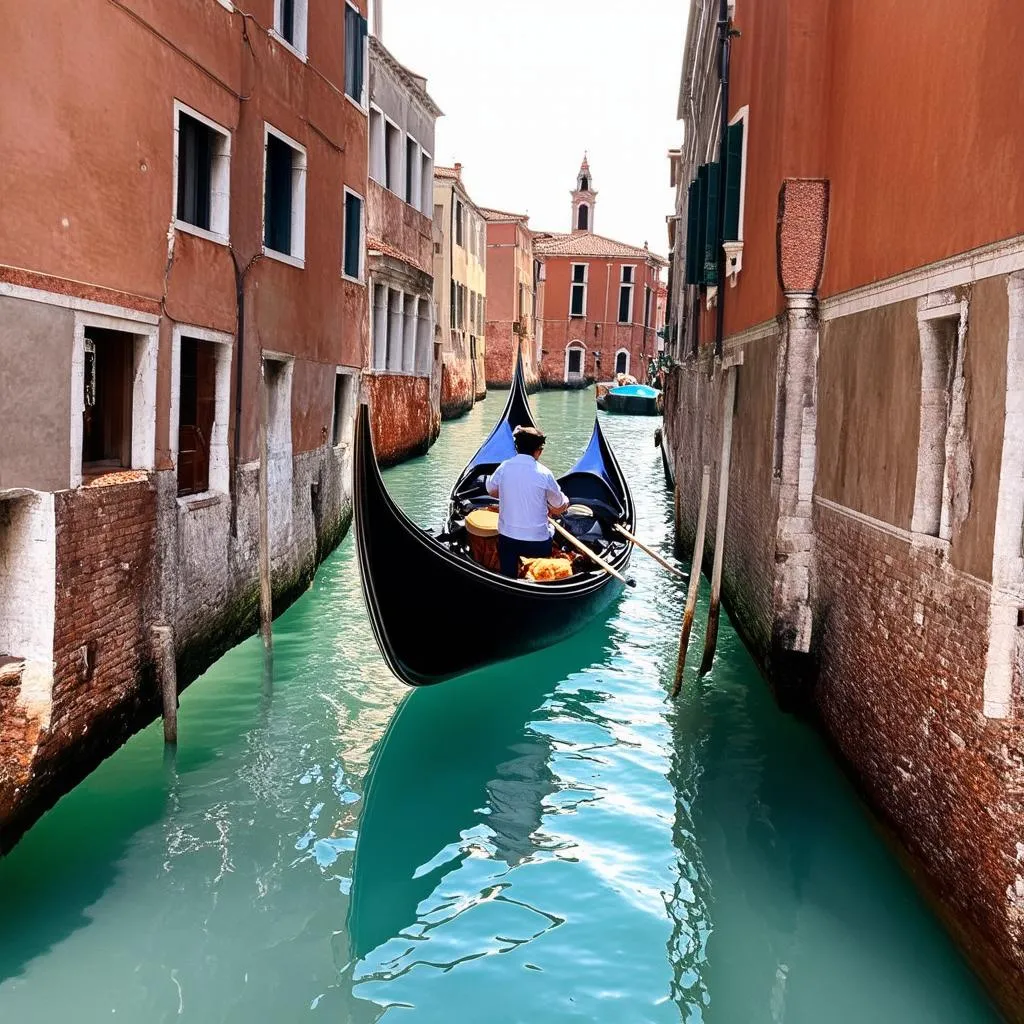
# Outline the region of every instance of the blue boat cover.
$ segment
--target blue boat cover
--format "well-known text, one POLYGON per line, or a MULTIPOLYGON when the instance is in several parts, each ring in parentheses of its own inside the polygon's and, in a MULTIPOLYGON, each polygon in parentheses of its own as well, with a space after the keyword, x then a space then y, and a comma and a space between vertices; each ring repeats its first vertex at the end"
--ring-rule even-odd
POLYGON ((496 426, 469 464, 473 467, 500 463, 516 455, 512 428, 507 421, 501 420, 496 426))
POLYGON ((609 389, 609 394, 627 396, 646 398, 656 398, 659 393, 657 389, 646 385, 637 384, 619 386, 609 389))
POLYGON ((615 488, 608 474, 601 449, 597 423, 596 423, 589 443, 583 455, 572 468, 567 475, 580 472, 588 472, 598 475, 611 487, 614 493, 615 488))

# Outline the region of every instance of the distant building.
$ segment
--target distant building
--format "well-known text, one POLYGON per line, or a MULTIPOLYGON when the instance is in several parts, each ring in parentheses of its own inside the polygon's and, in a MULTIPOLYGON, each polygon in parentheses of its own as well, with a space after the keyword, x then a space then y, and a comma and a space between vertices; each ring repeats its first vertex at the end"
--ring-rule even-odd
POLYGON ((511 384, 517 350, 521 345, 528 387, 533 388, 539 384, 540 347, 536 344, 538 264, 533 255, 533 240, 527 216, 483 207, 481 211, 487 224, 486 382, 488 386, 507 387, 511 384))
POLYGON ((375 448, 379 462, 388 464, 415 453, 424 453, 437 437, 440 426, 440 352, 435 360, 433 268, 433 161, 435 122, 441 112, 426 91, 426 81, 399 63, 376 36, 370 38, 369 180, 367 198, 368 226, 367 235, 368 267, 371 302, 369 370, 366 377, 371 403, 375 448))
POLYGON ((567 233, 533 232, 533 251, 540 264, 541 293, 538 314, 543 341, 541 364, 541 381, 548 386, 582 386, 592 380, 609 379, 620 371, 646 380, 648 361, 656 354, 655 299, 661 270, 667 262, 648 250, 600 236, 594 232, 597 195, 586 156, 571 195, 571 231, 567 233))
POLYGON ((462 182, 462 165, 457 163, 452 167, 436 167, 434 187, 434 227, 441 234, 434 251, 434 289, 441 333, 441 412, 443 418, 452 418, 469 410, 476 400, 486 397, 485 343, 486 304, 486 225, 478 207, 470 198, 462 182))
POLYGON ((181 689, 258 624, 261 519, 265 521, 275 611, 305 591, 318 564, 343 536, 350 518, 350 434, 367 336, 365 201, 367 190, 366 4, 262 3, 257 21, 220 2, 131 5, 80 0, 36 0, 5 46, 0 121, 7 126, 0 169, 0 439, 0 852, 65 791, 158 711, 155 671, 169 653, 181 689))

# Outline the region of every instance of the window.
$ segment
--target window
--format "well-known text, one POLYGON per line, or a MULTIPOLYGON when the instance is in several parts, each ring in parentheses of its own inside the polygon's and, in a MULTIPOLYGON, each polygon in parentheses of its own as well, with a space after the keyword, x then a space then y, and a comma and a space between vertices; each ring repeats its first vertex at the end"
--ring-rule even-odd
POLYGON ((379 184, 386 186, 387 182, 386 165, 386 141, 385 120, 382 111, 375 107, 371 107, 369 114, 368 138, 369 150, 369 176, 379 184))
POLYGON ((632 323, 632 301, 634 270, 634 266, 622 266, 621 271, 618 313, 618 323, 632 323))
POLYGON ((457 245, 464 246, 464 225, 465 218, 463 205, 460 200, 456 199, 453 208, 453 217, 455 241, 457 245))
POLYGON ((585 175, 581 177, 580 184, 580 191, 589 191, 589 178, 585 175))
POLYGON ((582 317, 586 315, 586 285, 588 274, 588 264, 572 264, 572 278, 570 302, 570 317, 582 317))
POLYGON ((650 327, 651 300, 652 293, 650 287, 645 285, 644 294, 645 292, 644 305, 644 327, 645 329, 650 327))
POLYGON ((306 55, 308 10, 308 0, 275 0, 274 34, 288 45, 302 57, 306 55))
POLYGON ((433 195, 433 166, 432 159, 427 153, 421 152, 421 173, 420 182, 421 194, 420 211, 429 217, 432 211, 433 195))
POLYGON ((621 349, 616 352, 615 374, 629 374, 630 353, 626 349, 621 349))
POLYGON ((179 497, 211 491, 227 492, 229 488, 228 426, 230 393, 231 336, 198 328, 175 327, 172 338, 172 372, 175 376, 171 397, 172 450, 176 460, 179 497))
POLYGON ((465 331, 467 325, 466 316, 466 311, 467 289, 465 286, 460 284, 458 287, 458 326, 460 331, 465 331))
POLYGON ((577 220, 577 228, 584 231, 588 230, 589 220, 589 207, 585 204, 581 204, 578 209, 577 220))
POLYGON ((339 368, 335 376, 332 428, 332 445, 338 447, 350 443, 354 421, 354 406, 356 375, 339 368))
POLYGON ((175 218, 177 227, 195 233, 200 233, 217 241, 227 241, 229 229, 230 137, 227 131, 195 112, 175 102, 175 218))
POLYGON ((344 276, 359 281, 363 278, 363 199, 355 193, 346 188, 344 194, 344 238, 343 271, 344 276))
POLYGON ((352 4, 345 4, 345 94, 361 106, 365 105, 364 91, 365 85, 365 61, 367 37, 367 21, 352 4))
POLYGON ((265 131, 264 248, 264 253, 301 267, 304 261, 306 160, 305 148, 266 124, 265 131))
POLYGON ((401 194, 402 168, 402 148, 401 133, 398 127, 392 122, 386 119, 385 126, 385 184, 388 189, 396 194, 401 194))
POLYGON ((405 201, 409 204, 418 208, 420 203, 419 186, 419 176, 421 169, 418 144, 411 137, 407 136, 406 141, 405 190, 405 201))

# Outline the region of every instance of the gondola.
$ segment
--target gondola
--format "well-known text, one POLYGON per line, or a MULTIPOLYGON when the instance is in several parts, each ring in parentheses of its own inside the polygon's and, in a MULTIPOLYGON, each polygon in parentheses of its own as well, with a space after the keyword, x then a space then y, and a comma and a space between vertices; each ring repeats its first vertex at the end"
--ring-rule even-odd
MULTIPOLYGON (((534 425, 520 355, 505 410, 490 435, 460 475, 450 495, 448 519, 440 531, 428 532, 415 525, 396 505, 386 490, 373 450, 368 407, 361 403, 354 430, 354 527, 364 595, 376 640, 391 671, 409 686, 429 685, 550 645, 570 635, 611 602, 621 591, 622 583, 586 558, 577 563, 572 576, 546 582, 505 578, 476 560, 465 521, 468 515, 493 503, 485 488, 486 477, 503 460, 514 455, 513 432, 516 426, 534 425)), ((635 507, 626 480, 597 422, 583 456, 558 483, 580 513, 567 515, 562 524, 621 574, 629 564, 631 546, 613 529, 616 522, 634 533, 635 507)))

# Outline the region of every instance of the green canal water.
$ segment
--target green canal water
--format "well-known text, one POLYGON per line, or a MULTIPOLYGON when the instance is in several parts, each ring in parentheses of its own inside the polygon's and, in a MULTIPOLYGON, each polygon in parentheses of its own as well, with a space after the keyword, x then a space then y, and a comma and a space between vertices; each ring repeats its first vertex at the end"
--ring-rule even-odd
MULTIPOLYGON (((322 568, 311 590, 276 622, 272 666, 255 638, 229 653, 183 695, 177 756, 165 756, 159 723, 139 734, 46 816, 0 865, 0 1022, 439 1022, 854 1022, 977 1022, 997 1019, 981 989, 882 842, 816 735, 778 709, 728 622, 722 625, 718 661, 700 688, 691 673, 678 703, 665 702, 685 589, 639 554, 633 566, 638 586, 580 634, 556 647, 427 691, 407 692, 389 676, 376 649, 362 603, 350 537, 322 568)), ((389 471, 386 482, 403 506, 424 526, 439 522, 450 484, 501 409, 503 395, 493 394, 467 417, 448 426, 429 456, 389 471)), ((649 418, 608 418, 605 425, 635 491, 642 535, 667 552, 672 516, 649 418)), ((535 396, 553 470, 566 470, 592 428, 593 391, 535 396)), ((459 643, 460 608, 452 606, 450 636, 422 638, 424 643, 459 643)), ((446 600, 426 579, 410 581, 425 602, 446 600)))

